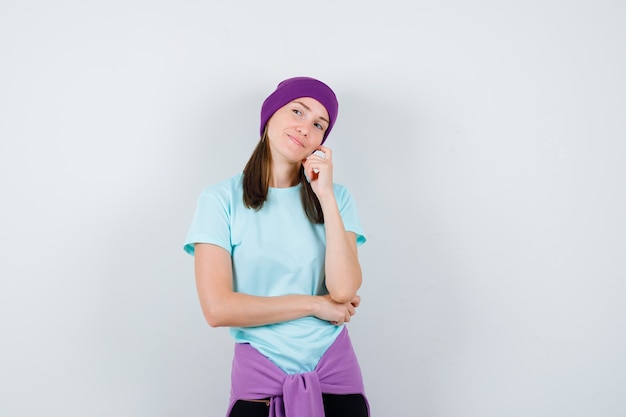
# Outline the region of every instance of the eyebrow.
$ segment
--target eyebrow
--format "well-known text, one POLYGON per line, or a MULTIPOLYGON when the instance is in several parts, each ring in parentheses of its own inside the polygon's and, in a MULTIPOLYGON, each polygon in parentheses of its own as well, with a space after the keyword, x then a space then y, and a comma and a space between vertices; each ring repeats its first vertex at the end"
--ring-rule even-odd
MULTIPOLYGON (((299 105, 303 106, 306 110, 311 111, 311 108, 306 105, 303 103, 299 101, 294 101, 294 103, 301 104, 299 105)), ((329 124, 330 124, 329 120, 321 116, 318 118, 324 121, 329 124)))

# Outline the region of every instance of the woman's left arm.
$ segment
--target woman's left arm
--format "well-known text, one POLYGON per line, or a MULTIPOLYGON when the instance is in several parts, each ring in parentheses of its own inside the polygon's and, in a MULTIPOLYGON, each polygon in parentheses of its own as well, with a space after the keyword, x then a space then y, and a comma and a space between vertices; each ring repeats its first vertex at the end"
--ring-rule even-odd
POLYGON ((336 201, 328 201, 320 202, 324 213, 326 236, 326 259, 325 263, 326 285, 330 295, 333 300, 339 303, 350 302, 356 294, 362 283, 362 277, 360 264, 358 258, 358 253, 355 233, 351 232, 346 232, 338 209, 336 201))
POLYGON ((318 150, 324 152, 324 158, 316 155, 312 155, 304 161, 305 173, 311 181, 311 185, 319 200, 323 211, 326 236, 325 269, 325 282, 330 296, 335 302, 344 303, 350 302, 355 297, 362 282, 362 275, 359 260, 355 233, 346 231, 340 214, 333 187, 332 172, 332 152, 328 147, 320 146, 318 150))

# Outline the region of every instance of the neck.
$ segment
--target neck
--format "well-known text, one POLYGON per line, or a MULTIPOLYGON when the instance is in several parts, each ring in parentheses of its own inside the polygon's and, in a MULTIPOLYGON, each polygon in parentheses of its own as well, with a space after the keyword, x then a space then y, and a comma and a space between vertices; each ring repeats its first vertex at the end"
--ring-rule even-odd
POLYGON ((277 188, 286 188, 294 186, 298 184, 300 180, 299 175, 301 164, 290 164, 286 163, 280 164, 274 162, 272 166, 272 177, 270 181, 270 187, 277 188))

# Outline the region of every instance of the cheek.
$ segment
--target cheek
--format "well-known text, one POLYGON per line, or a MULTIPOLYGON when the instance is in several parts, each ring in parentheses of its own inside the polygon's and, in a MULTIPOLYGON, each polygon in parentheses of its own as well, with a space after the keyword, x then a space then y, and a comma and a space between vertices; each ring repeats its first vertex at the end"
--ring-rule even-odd
POLYGON ((276 133, 279 128, 280 124, 280 118, 276 118, 276 112, 275 114, 271 116, 267 122, 266 127, 267 132, 269 136, 276 133))
POLYGON ((314 146, 313 144, 313 149, 316 149, 322 144, 324 136, 322 132, 321 134, 317 135, 314 141, 313 140, 314 146))
POLYGON ((308 156, 314 153, 315 151, 319 146, 319 144, 315 145, 312 145, 306 148, 306 156, 308 156))
POLYGON ((267 130, 267 136, 270 141, 276 139, 274 138, 278 137, 278 132, 277 128, 276 123, 271 124, 273 125, 268 125, 267 130))

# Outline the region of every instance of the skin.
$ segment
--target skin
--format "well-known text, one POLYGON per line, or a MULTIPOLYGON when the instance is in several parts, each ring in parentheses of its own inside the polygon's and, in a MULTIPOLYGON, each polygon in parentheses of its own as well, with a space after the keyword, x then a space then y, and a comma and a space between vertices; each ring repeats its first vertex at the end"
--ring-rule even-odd
POLYGON ((262 297, 233 292, 232 260, 228 251, 215 245, 200 243, 195 245, 195 272, 197 289, 203 313, 209 325, 213 327, 243 327, 264 325, 292 320, 308 316, 314 316, 337 325, 350 321, 360 303, 360 298, 357 293, 362 281, 355 234, 345 230, 333 191, 333 169, 331 149, 321 145, 329 120, 325 107, 313 98, 304 97, 292 101, 275 112, 268 122, 268 137, 273 162, 271 187, 280 188, 295 186, 299 181, 299 170, 302 165, 314 191, 320 202, 325 217, 326 245, 326 259, 325 270, 328 295, 316 296, 298 294, 270 297, 262 297), (323 157, 312 153, 316 151, 323 152, 323 157))

